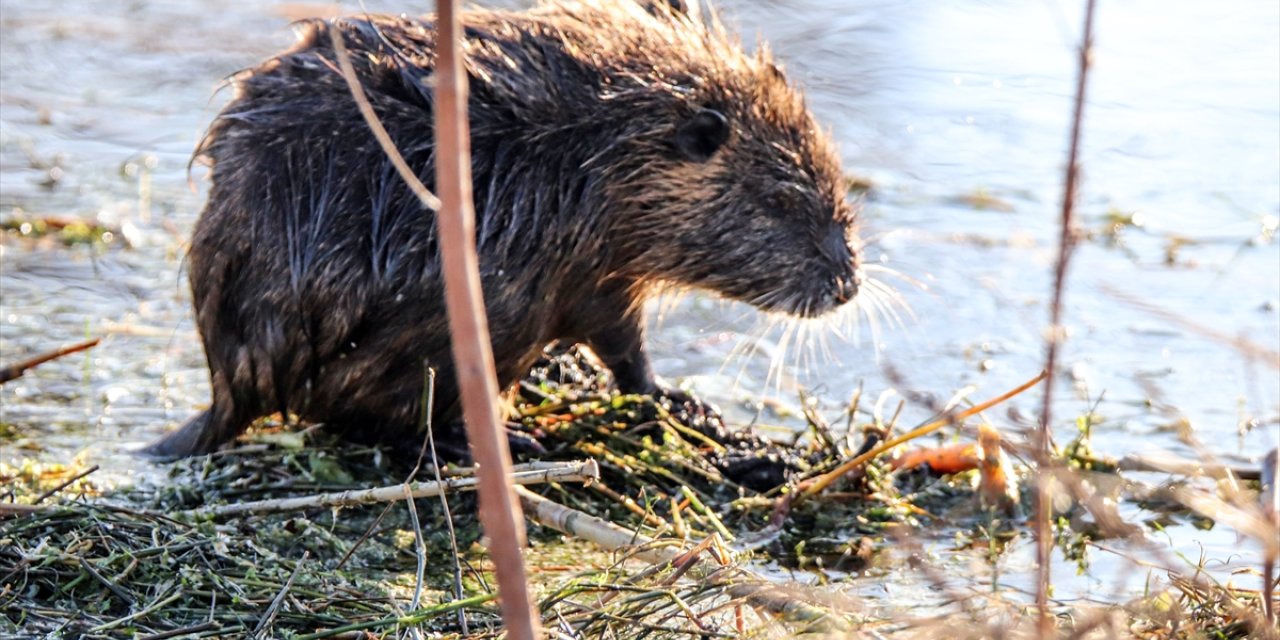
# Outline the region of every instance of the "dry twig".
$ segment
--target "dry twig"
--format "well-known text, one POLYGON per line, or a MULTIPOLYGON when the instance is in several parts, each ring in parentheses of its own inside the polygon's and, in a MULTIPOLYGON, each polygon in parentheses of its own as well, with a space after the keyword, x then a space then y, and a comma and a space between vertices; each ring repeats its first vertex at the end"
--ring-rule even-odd
POLYGON ((878 446, 843 463, 834 469, 813 480, 805 489, 796 496, 795 501, 813 497, 841 477, 885 452, 901 444, 923 436, 999 404, 1025 391, 1046 378, 1046 372, 1042 373, 1014 389, 993 399, 952 415, 947 416, 917 428, 905 434, 888 440, 878 446))
POLYGON ((466 76, 462 65, 462 31, 455 0, 438 0, 436 26, 438 47, 435 74, 436 180, 444 198, 436 200, 406 164, 366 99, 337 29, 330 32, 343 75, 365 119, 395 167, 426 208, 435 210, 454 359, 468 436, 476 461, 480 466, 480 518, 491 541, 489 550, 497 570, 508 637, 532 640, 539 634, 524 573, 522 551, 525 541, 519 505, 508 482, 511 465, 510 451, 498 417, 498 387, 481 292, 474 236, 474 214, 472 206, 466 76))
MULTIPOLYGON (((218 519, 254 513, 275 513, 320 508, 346 507, 405 499, 405 491, 415 498, 436 496, 443 492, 475 489, 481 480, 473 477, 452 477, 440 482, 419 482, 362 490, 354 490, 308 496, 237 503, 202 508, 180 513, 181 516, 218 519)), ((509 481, 518 485, 554 482, 589 482, 599 477, 598 466, 594 460, 558 464, 555 468, 513 473, 509 481)))
POLYGON ((1036 458, 1038 473, 1035 526, 1037 557, 1037 582, 1036 599, 1039 618, 1039 634, 1041 638, 1048 638, 1053 632, 1053 621, 1050 615, 1048 597, 1050 574, 1052 539, 1050 516, 1051 505, 1050 484, 1046 472, 1050 459, 1053 386, 1059 345, 1063 336, 1062 321, 1062 304, 1067 270, 1077 238, 1073 220, 1075 199, 1079 180, 1079 150, 1088 73, 1093 44, 1093 25, 1096 0, 1088 0, 1085 11, 1082 41, 1078 55, 1078 71, 1070 136, 1070 145, 1064 179, 1064 193, 1062 203, 1058 255, 1055 267, 1049 328, 1046 340, 1045 369, 1048 375, 1044 391, 1036 458))
POLYGON ((86 350, 96 346, 101 342, 101 337, 92 339, 57 349, 35 356, 11 365, 0 368, 0 385, 23 376, 27 370, 55 359, 86 350))

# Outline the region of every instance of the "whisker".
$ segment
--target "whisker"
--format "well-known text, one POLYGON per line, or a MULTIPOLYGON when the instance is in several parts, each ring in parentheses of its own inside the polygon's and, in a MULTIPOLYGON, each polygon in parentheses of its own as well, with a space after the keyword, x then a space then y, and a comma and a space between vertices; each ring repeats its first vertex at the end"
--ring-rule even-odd
POLYGON ((771 360, 768 374, 766 378, 766 386, 776 382, 775 392, 781 395, 786 353, 796 330, 797 323, 792 318, 788 318, 777 346, 777 350, 771 360))
POLYGON ((880 296, 885 302, 890 303, 903 311, 913 322, 918 321, 918 318, 905 297, 895 289, 882 281, 874 279, 869 279, 864 283, 864 287, 880 296))
POLYGON ((768 334, 776 324, 776 319, 765 316, 763 321, 757 321, 754 328, 746 334, 741 335, 724 362, 721 367, 721 372, 734 358, 740 358, 740 365, 734 377, 734 388, 737 388, 746 372, 749 362, 761 351, 761 346, 767 338, 768 334))
POLYGON ((862 326, 859 311, 863 303, 860 297, 848 306, 848 311, 841 314, 841 319, 847 327, 842 330, 846 333, 854 345, 862 345, 862 337, 861 332, 862 326))
POLYGON ((866 273, 879 273, 894 278, 921 290, 929 290, 928 284, 904 273, 899 270, 883 264, 873 263, 871 264, 863 264, 861 268, 866 273))
POLYGON ((810 375, 811 367, 815 365, 815 359, 812 350, 812 326, 810 322, 806 320, 801 320, 798 324, 796 364, 796 369, 806 376, 810 375))
POLYGON ((865 305, 859 305, 867 320, 868 326, 871 336, 872 343, 878 357, 880 338, 880 327, 876 315, 865 305))
MULTIPOLYGON (((915 288, 928 289, 923 283, 881 263, 864 264, 860 294, 851 302, 818 318, 808 317, 819 301, 806 298, 798 291, 778 287, 741 300, 754 308, 773 310, 758 314, 749 329, 736 331, 736 339, 718 369, 718 374, 732 374, 733 388, 738 390, 757 368, 754 363, 764 364, 764 388, 779 395, 793 383, 796 375, 808 377, 820 372, 822 365, 840 361, 841 350, 835 346, 835 340, 864 346, 864 326, 878 362, 881 356, 881 342, 885 329, 904 330, 918 319, 905 296, 886 280, 897 280, 915 288)), ((661 307, 663 315, 677 310, 688 290, 682 290, 673 295, 664 295, 661 307)))
POLYGON ((817 333, 820 351, 823 355, 824 361, 828 363, 839 362, 839 358, 835 353, 829 339, 830 335, 834 334, 838 336, 838 332, 834 328, 836 323, 829 321, 823 323, 822 327, 817 333))
POLYGON ((883 318, 897 328, 901 330, 905 330, 905 325, 901 317, 893 307, 885 302, 880 291, 873 289, 867 292, 867 301, 879 314, 883 318))

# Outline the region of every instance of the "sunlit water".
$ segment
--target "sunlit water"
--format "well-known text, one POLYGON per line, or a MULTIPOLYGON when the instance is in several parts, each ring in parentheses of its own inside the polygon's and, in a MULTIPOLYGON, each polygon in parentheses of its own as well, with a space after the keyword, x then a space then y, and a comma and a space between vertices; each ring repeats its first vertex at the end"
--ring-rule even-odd
MULTIPOLYGON (((811 105, 837 137, 849 171, 875 183, 863 212, 868 259, 903 276, 881 274, 912 310, 851 324, 852 313, 798 336, 792 325, 739 306, 691 295, 665 313, 650 337, 657 370, 711 395, 734 419, 792 426, 798 388, 815 393, 824 412, 834 417, 860 383, 872 399, 891 387, 910 399, 902 419, 911 424, 931 413, 921 394, 940 402, 970 386, 974 400, 999 394, 1041 370, 1081 8, 1074 3, 992 1, 827 3, 810 1, 729 4, 727 13, 749 42, 761 34, 809 93, 811 105)), ((1054 412, 1061 441, 1072 437, 1072 419, 1097 403, 1096 448, 1109 456, 1162 449, 1248 465, 1277 443, 1280 381, 1273 355, 1252 359, 1227 341, 1241 338, 1272 354, 1280 347, 1280 249, 1274 238, 1280 204, 1280 10, 1275 3, 1206 4, 1103 0, 1085 124, 1079 225, 1092 234, 1077 251, 1066 290, 1067 340, 1054 412), (1135 215, 1143 224, 1112 239, 1103 234, 1109 215, 1135 215)), ((26 436, 0 445, 0 457, 62 459, 81 451, 116 480, 148 469, 127 454, 207 403, 208 385, 182 270, 183 243, 203 203, 198 172, 191 188, 186 167, 192 145, 227 95, 213 93, 221 78, 290 44, 289 15, 327 7, 221 2, 0 2, 0 208, 5 217, 94 217, 119 230, 104 250, 5 237, 0 250, 0 360, 6 362, 90 335, 108 336, 98 349, 42 366, 0 389, 0 418, 26 436)), ((1059 596, 1115 599, 1141 592, 1146 574, 1102 556, 1084 578, 1059 567, 1059 596)), ((1257 551, 1221 525, 1210 532, 1177 528, 1172 550, 1234 561, 1220 571, 1257 564, 1257 551)), ((891 571, 891 579, 849 583, 853 593, 903 604, 930 600, 918 576, 891 571)), ((1003 559, 1004 585, 1025 585, 1032 562, 1023 548, 1003 559)), ((1024 417, 1038 415, 1040 395, 1031 392, 1007 405, 1024 417)), ((1013 431, 1026 427, 1001 409, 990 420, 1013 431)), ((414 9, 377 1, 371 9, 414 9)), ((929 548, 945 555, 945 539, 929 548)))

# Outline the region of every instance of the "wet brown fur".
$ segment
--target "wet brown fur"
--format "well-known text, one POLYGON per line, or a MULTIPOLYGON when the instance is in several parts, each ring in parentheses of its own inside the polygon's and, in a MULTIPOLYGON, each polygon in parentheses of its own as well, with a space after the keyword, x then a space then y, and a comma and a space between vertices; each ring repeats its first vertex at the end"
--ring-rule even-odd
MULTIPOLYGON (((644 352, 642 304, 657 286, 707 289, 767 309, 809 317, 828 312, 852 298, 858 285, 855 226, 835 151, 766 49, 749 55, 714 17, 705 20, 659 3, 599 0, 547 3, 525 12, 473 11, 465 14, 477 243, 500 385, 512 385, 551 340, 579 341, 591 345, 627 392, 660 392, 644 352)), ((397 177, 359 114, 335 62, 329 32, 338 29, 375 110, 406 158, 429 188, 434 186, 431 74, 436 54, 432 18, 374 17, 305 22, 295 47, 235 78, 236 96, 212 125, 196 154, 213 166, 208 204, 193 235, 189 266, 197 317, 211 371, 212 407, 148 449, 152 455, 172 457, 212 451, 264 414, 276 411, 370 435, 402 434, 421 423, 425 367, 437 368, 436 418, 456 418, 455 388, 433 220, 397 177)))

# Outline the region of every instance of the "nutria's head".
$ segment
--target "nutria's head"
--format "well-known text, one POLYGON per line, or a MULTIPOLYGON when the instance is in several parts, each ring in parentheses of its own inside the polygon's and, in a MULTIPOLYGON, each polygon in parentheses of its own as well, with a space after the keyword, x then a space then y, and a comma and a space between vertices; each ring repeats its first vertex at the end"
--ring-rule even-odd
POLYGON ((846 200, 843 175, 833 146, 806 108, 802 95, 785 77, 766 50, 748 56, 714 19, 707 24, 679 13, 657 11, 642 35, 648 42, 627 42, 628 29, 621 29, 622 59, 629 60, 635 72, 614 77, 605 98, 625 114, 645 114, 627 122, 625 153, 632 159, 612 169, 610 200, 616 208, 613 233, 623 263, 615 268, 641 279, 706 289, 769 310, 810 317, 824 314, 855 298, 860 281, 854 209, 846 200))

